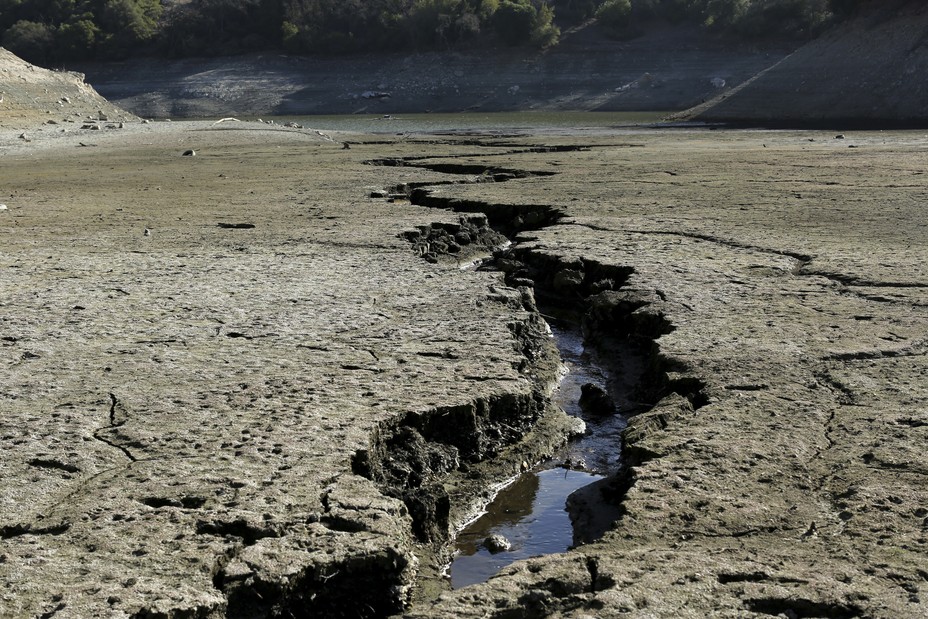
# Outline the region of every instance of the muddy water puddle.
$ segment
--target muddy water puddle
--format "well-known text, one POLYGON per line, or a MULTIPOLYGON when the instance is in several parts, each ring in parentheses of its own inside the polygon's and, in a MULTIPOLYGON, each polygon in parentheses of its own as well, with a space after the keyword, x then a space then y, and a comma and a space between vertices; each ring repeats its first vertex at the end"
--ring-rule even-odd
MULTIPOLYGON (((587 542, 601 535, 608 526, 599 526, 596 532, 577 530, 567 509, 568 496, 583 488, 593 488, 593 484, 618 471, 621 464, 621 433, 627 424, 626 414, 638 410, 640 405, 634 401, 633 394, 643 371, 642 359, 630 351, 621 351, 606 358, 596 350, 586 346, 578 327, 568 322, 549 321, 554 338, 567 371, 554 395, 554 401, 569 414, 583 420, 588 428, 586 434, 572 441, 557 458, 521 475, 499 492, 483 514, 458 533, 455 545, 457 553, 449 568, 452 587, 457 588, 485 581, 511 562, 540 555, 564 552, 581 540, 587 542), (580 405, 581 391, 585 384, 594 384, 610 396, 616 411, 608 415, 580 405), (490 536, 501 536, 511 546, 507 549, 489 548, 487 541, 490 536)), ((604 505, 601 516, 615 510, 604 505)), ((583 518, 587 523, 596 518, 583 518)))
POLYGON ((510 563, 533 556, 563 552, 573 544, 573 532, 569 515, 565 508, 566 497, 576 490, 602 478, 598 475, 561 468, 556 468, 523 474, 499 492, 484 514, 459 534, 456 543, 459 554, 452 563, 450 572, 452 587, 457 588, 484 581, 510 563), (492 534, 502 535, 511 545, 511 549, 494 553, 489 550, 484 542, 492 534))

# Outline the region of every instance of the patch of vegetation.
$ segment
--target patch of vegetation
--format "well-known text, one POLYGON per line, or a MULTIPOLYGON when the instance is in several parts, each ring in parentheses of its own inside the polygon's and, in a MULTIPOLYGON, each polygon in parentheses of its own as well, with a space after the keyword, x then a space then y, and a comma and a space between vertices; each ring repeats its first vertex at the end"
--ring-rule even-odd
POLYGON ((578 24, 595 17, 606 34, 619 38, 633 37, 654 21, 689 22, 724 33, 754 38, 761 36, 804 38, 811 36, 831 20, 851 15, 865 0, 0 0, 0 44, 24 58, 44 66, 89 59, 118 59, 133 55, 189 56, 230 54, 277 49, 296 54, 328 54, 413 49, 453 49, 469 46, 551 46, 557 44, 562 27, 578 24))
POLYGON ((644 24, 657 19, 673 22, 687 22, 696 23, 715 32, 752 39, 760 37, 777 38, 808 39, 815 35, 830 22, 852 15, 867 0, 627 0, 605 0, 600 6, 597 16, 607 33, 617 36, 627 36, 629 32, 637 31, 644 24))

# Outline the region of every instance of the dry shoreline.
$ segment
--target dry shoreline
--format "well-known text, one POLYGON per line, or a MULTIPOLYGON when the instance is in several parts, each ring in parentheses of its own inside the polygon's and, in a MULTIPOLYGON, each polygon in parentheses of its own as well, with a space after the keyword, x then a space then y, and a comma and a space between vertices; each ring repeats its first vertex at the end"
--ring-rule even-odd
POLYGON ((141 58, 117 63, 88 63, 75 66, 109 100, 141 116, 155 118, 199 118, 229 116, 259 117, 277 115, 441 113, 546 110, 585 111, 678 111, 694 106, 752 77, 792 51, 797 43, 756 42, 744 43, 722 40, 697 28, 682 26, 655 27, 643 36, 627 41, 608 40, 596 27, 589 24, 565 33, 556 47, 544 51, 512 48, 416 53, 395 53, 329 57, 295 57, 269 53, 231 57, 170 60, 141 58))
MULTIPOLYGON (((0 212, 5 318, 0 350, 8 379, 2 393, 0 616, 184 615, 206 617, 325 612, 357 596, 359 587, 382 592, 370 617, 396 612, 425 566, 415 564, 415 508, 456 475, 495 451, 493 425, 536 416, 549 361, 539 342, 527 281, 588 303, 590 326, 652 339, 658 408, 632 420, 623 440, 630 463, 616 497, 625 515, 603 540, 562 555, 520 562, 497 578, 406 609, 409 616, 762 616, 916 617, 925 615, 925 419, 926 230, 920 211, 926 154, 924 135, 908 132, 849 134, 841 141, 820 132, 639 131, 609 135, 410 139, 352 136, 349 150, 314 133, 250 123, 135 123, 85 136, 37 132, 29 143, 10 131, 0 135, 8 209, 0 212), (517 237, 509 286, 495 273, 462 271, 446 256, 430 265, 414 247, 434 230, 460 225, 460 214, 434 207, 484 212, 502 228, 530 230, 517 237), (392 493, 398 475, 413 475, 395 449, 430 455, 422 497, 392 493), (456 443, 429 420, 451 415, 455 429, 482 418, 477 444, 456 443), (373 189, 436 184, 409 204, 369 197, 373 189), (472 182, 495 170, 526 172, 504 182, 472 182), (368 165, 391 157, 404 166, 368 165)), ((548 447, 500 453, 511 472, 548 447)))

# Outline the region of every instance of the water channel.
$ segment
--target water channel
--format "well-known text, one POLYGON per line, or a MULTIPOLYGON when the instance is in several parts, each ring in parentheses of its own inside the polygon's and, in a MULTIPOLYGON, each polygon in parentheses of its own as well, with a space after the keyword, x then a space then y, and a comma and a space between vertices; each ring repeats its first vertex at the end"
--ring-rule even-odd
POLYGON ((453 588, 483 582, 514 561, 540 555, 563 552, 574 546, 600 537, 618 516, 617 507, 602 501, 598 488, 608 476, 617 472, 621 464, 621 433, 627 422, 627 414, 641 408, 634 400, 634 391, 643 370, 642 358, 632 350, 613 350, 608 356, 585 344, 577 324, 568 321, 548 320, 566 371, 554 396, 555 402, 569 414, 583 420, 588 428, 586 434, 568 444, 559 456, 519 476, 501 489, 482 515, 464 528, 455 539, 456 554, 448 570, 453 588), (581 391, 585 384, 593 384, 607 392, 616 406, 613 414, 598 414, 580 405, 581 391), (568 497, 579 490, 586 496, 575 502, 587 504, 586 514, 579 516, 568 511, 568 497), (500 535, 511 545, 507 550, 491 549, 485 541, 492 535, 500 535))

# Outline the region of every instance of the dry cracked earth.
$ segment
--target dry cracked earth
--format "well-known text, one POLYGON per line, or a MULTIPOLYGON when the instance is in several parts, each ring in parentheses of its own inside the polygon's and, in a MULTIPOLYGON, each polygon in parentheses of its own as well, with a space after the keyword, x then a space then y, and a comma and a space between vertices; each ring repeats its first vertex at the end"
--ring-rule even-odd
POLYGON ((597 135, 404 138, 325 135, 252 123, 159 123, 24 142, 2 135, 0 294, 0 617, 120 617, 407 616, 416 617, 921 617, 928 614, 928 468, 926 223, 928 138, 919 133, 758 132, 621 130, 597 135), (607 489, 622 515, 602 539, 565 553, 516 563, 485 584, 444 592, 435 576, 452 530, 486 499, 488 486, 553 450, 566 437, 568 422, 547 404, 558 365, 535 302, 547 296, 581 311, 589 339, 629 338, 648 350, 650 368, 640 392, 654 407, 631 418, 623 439, 626 465, 607 489), (486 222, 515 242, 500 271, 460 268, 504 241, 486 222))

